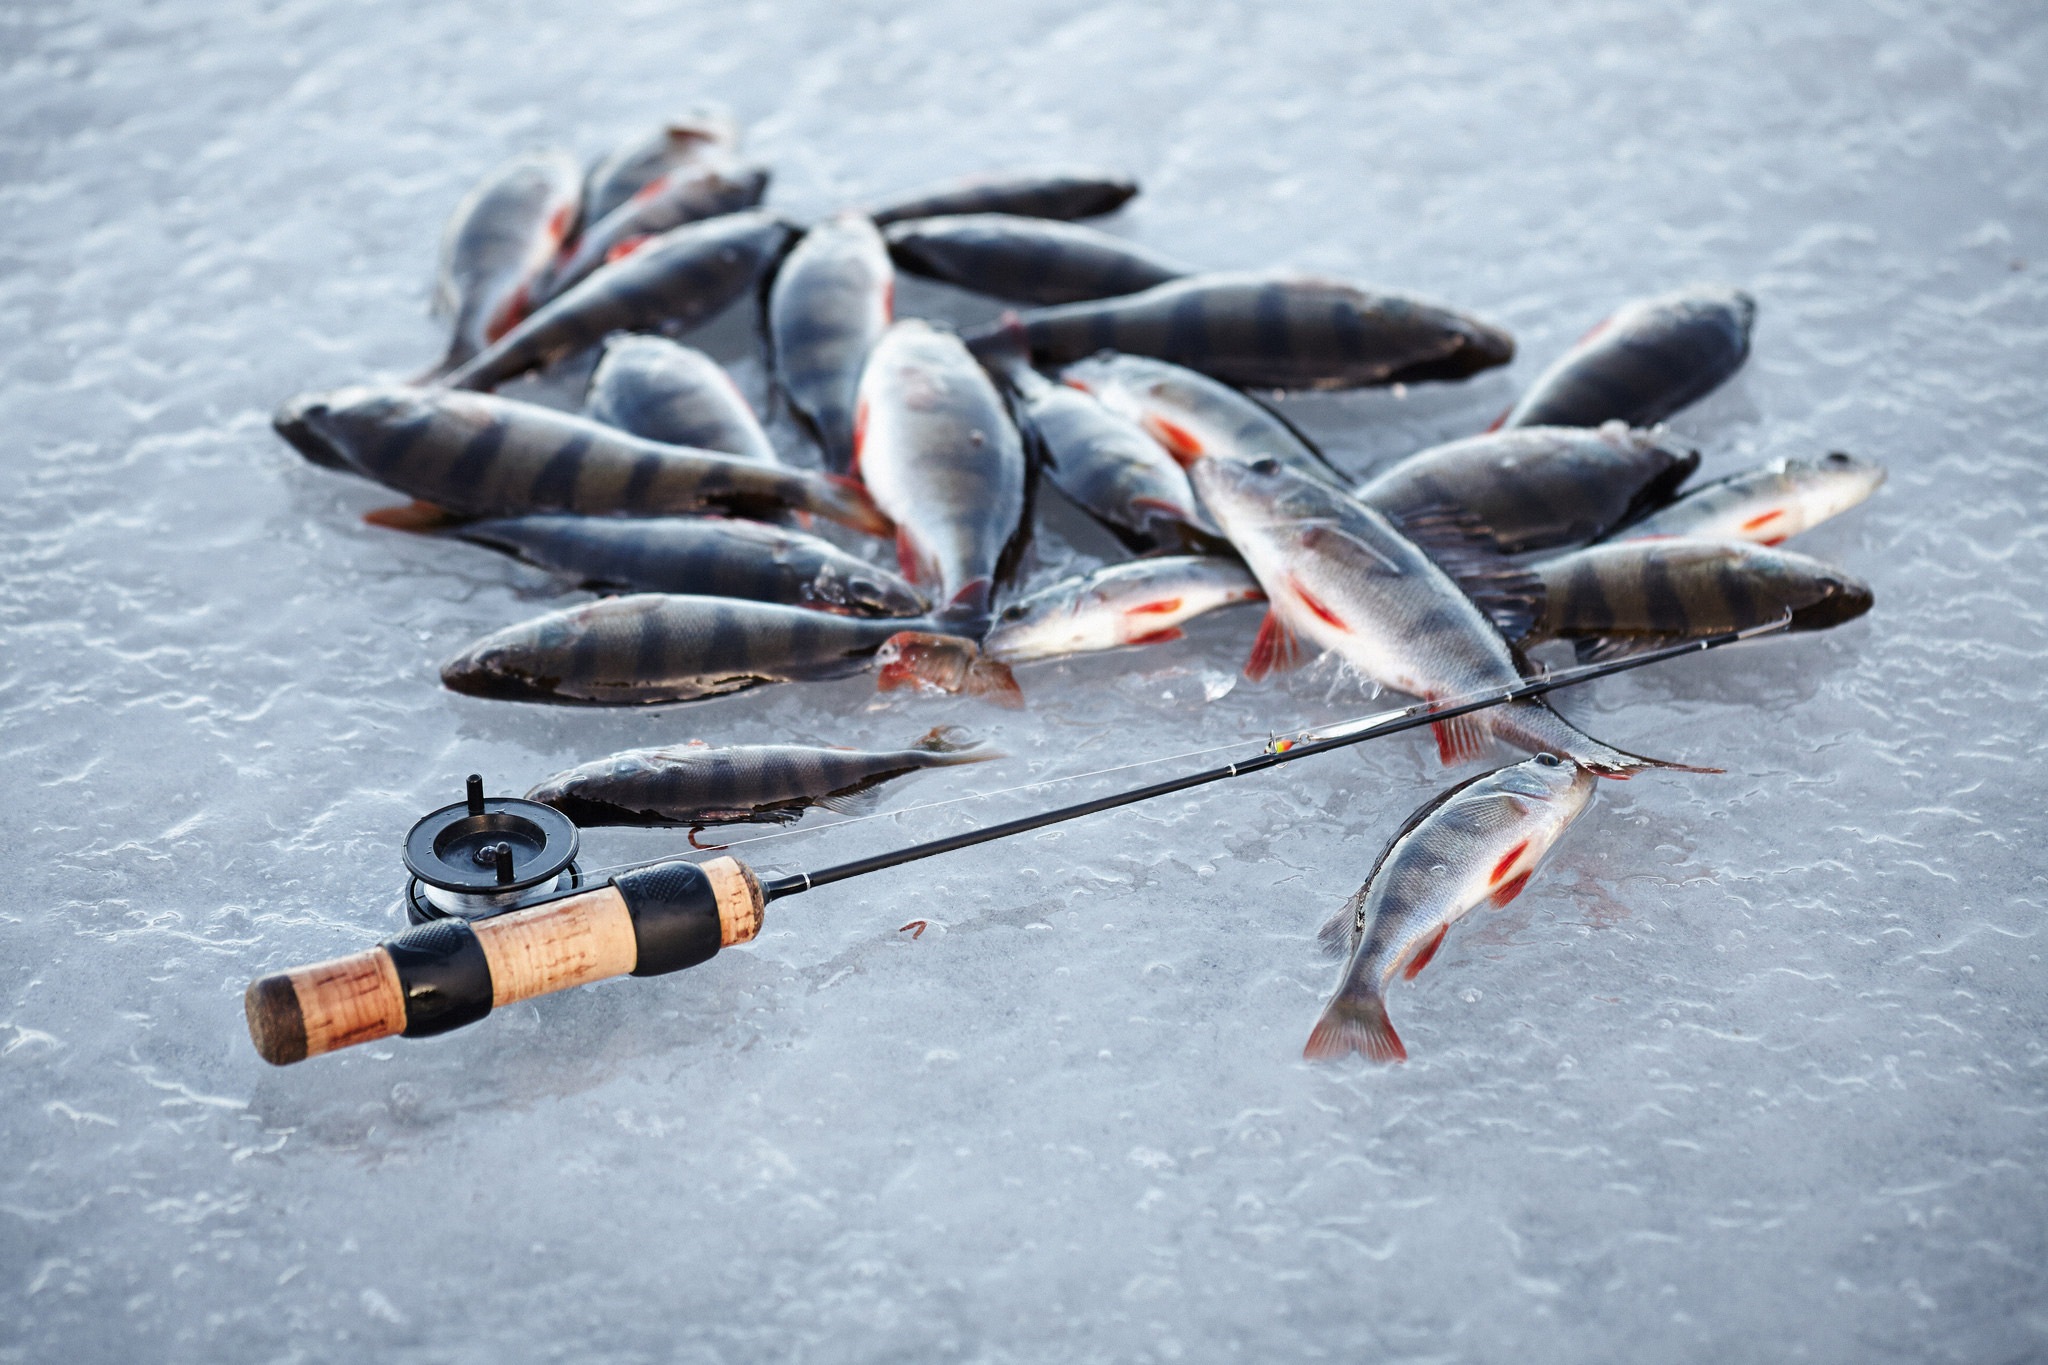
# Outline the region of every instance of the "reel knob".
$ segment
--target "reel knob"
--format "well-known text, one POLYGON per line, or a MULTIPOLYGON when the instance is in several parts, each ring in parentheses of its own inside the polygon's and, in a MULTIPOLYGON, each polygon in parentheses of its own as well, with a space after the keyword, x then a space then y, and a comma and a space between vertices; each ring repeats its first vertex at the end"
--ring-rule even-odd
POLYGON ((465 800, 431 812, 414 824, 403 845, 403 860, 412 877, 406 895, 408 918, 415 924, 452 916, 473 920, 496 914, 559 889, 571 889, 581 881, 574 864, 580 837, 574 822, 553 807, 520 798, 484 796, 481 776, 472 774, 467 779, 465 800))

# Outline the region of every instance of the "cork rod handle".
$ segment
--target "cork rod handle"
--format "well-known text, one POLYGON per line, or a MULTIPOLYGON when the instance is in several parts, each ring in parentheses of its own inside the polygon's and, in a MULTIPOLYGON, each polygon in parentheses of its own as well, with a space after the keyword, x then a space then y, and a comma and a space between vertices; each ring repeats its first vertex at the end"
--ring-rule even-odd
POLYGON ((728 856, 699 865, 679 860, 624 874, 607 884, 561 899, 474 922, 457 919, 434 920, 371 950, 257 979, 245 991, 245 1009, 252 1040, 263 1059, 279 1066, 392 1035, 430 1036, 476 1021, 496 1007, 619 975, 659 975, 699 964, 724 947, 751 941, 760 930, 766 898, 752 870, 728 856))

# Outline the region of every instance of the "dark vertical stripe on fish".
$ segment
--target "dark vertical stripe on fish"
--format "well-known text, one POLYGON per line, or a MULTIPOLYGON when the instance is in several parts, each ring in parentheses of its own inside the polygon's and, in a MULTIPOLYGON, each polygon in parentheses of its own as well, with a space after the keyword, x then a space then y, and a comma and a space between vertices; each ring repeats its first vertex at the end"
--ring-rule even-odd
POLYGON ((507 423, 494 417, 467 442, 444 476, 444 486, 454 489, 478 488, 483 486, 507 438, 507 423))
POLYGON ((590 440, 587 436, 577 436, 564 445, 544 463, 534 478, 530 492, 534 506, 573 508, 576 504, 576 492, 578 480, 590 440))

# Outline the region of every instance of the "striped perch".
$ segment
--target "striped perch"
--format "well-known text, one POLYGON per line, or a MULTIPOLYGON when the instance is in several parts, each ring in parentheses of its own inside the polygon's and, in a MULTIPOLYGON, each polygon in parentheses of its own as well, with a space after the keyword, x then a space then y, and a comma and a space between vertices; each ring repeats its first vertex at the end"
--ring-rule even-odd
POLYGON ((628 256, 659 235, 677 227, 755 207, 766 192, 772 174, 764 167, 740 164, 721 156, 705 163, 675 170, 650 184, 598 222, 586 224, 571 249, 566 250, 549 271, 536 297, 541 303, 559 296, 606 264, 628 256))
POLYGON ((787 246, 793 229, 769 212, 749 210, 671 229, 622 259, 602 267, 573 288, 553 299, 447 378, 454 387, 485 390, 593 345, 614 331, 687 330, 706 322, 746 294, 787 246))
POLYGON ((1095 397, 1109 410, 1139 425, 1188 469, 1207 456, 1246 462, 1270 457, 1308 477, 1345 487, 1349 482, 1291 424, 1258 401, 1197 371, 1161 360, 1105 352, 1064 367, 1059 376, 1063 383, 1095 397))
POLYGON ((1748 354, 1756 304, 1747 293, 1717 286, 1695 286, 1669 294, 1629 303, 1602 322, 1548 368, 1497 425, 1508 427, 1553 426, 1594 427, 1614 419, 1639 428, 1653 425, 1710 393, 1742 366, 1748 354))
POLYGON ((452 535, 579 578, 584 587, 741 598, 864 616, 918 617, 928 609, 924 597, 896 575, 860 559, 813 535, 756 522, 710 517, 604 518, 555 515, 469 522, 453 527, 452 535))
POLYGON ((1576 551, 1531 567, 1543 586, 1541 609, 1525 641, 1557 638, 1575 640, 1581 660, 1592 661, 1676 641, 1768 624, 1792 613, 1791 630, 1822 630, 1862 616, 1874 604, 1871 588, 1853 576, 1804 555, 1741 542, 1680 538, 1614 542, 1576 551))
POLYGON ((599 222, 651 184, 682 168, 729 156, 737 146, 741 130, 723 110, 700 108, 681 115, 616 148, 592 166, 584 184, 583 219, 587 224, 599 222))
POLYGON ((1440 445, 1404 458, 1355 490, 1355 496, 1395 519, 1438 507, 1468 512, 1491 533, 1500 552, 1510 554, 1589 542, 1669 501, 1676 488, 1698 468, 1697 451, 1671 449, 1652 432, 1632 431, 1616 421, 1595 430, 1559 427, 1526 428, 1497 432, 1440 445))
POLYGON ((1086 227, 1008 214, 970 214, 908 220, 889 227, 886 235, 892 257, 903 270, 982 294, 1037 306, 1104 298, 1139 292, 1188 274, 1188 269, 1127 241, 1086 227))
POLYGON ((607 599, 556 612, 498 631, 473 645, 442 666, 442 681, 452 690, 480 697, 585 705, 643 705, 704 699, 775 682, 830 679, 862 672, 885 642, 915 623, 899 620, 858 618, 775 604, 691 595, 641 594, 607 599))
POLYGON ((871 210, 869 215, 879 226, 910 219, 969 214, 1002 213, 1048 219, 1069 220, 1109 214, 1138 193, 1138 185, 1127 177, 1093 169, 1068 167, 1032 169, 1010 173, 966 177, 921 187, 871 210))
POLYGON ((526 798, 558 808, 578 825, 689 826, 753 822, 792 823, 813 805, 848 815, 873 810, 883 784, 916 771, 993 760, 1004 755, 978 745, 957 727, 941 725, 907 748, 887 752, 794 745, 710 747, 697 743, 626 751, 556 774, 528 791, 526 798))
MULTIPOLYGON (((1465 314, 1408 296, 1371 292, 1333 279, 1283 272, 1198 274, 1123 297, 1034 310, 1022 316, 1036 361, 1048 365, 1065 364, 1106 349, 1172 361, 1232 384, 1278 389, 1327 389, 1463 378, 1509 361, 1515 348, 1508 334, 1465 314)), ((970 345, 985 339, 994 329, 970 335, 970 345)))
POLYGON ((627 334, 608 340, 584 401, 585 416, 655 442, 712 450, 766 463, 779 463, 779 458, 761 423, 727 372, 704 353, 657 336, 627 334))
POLYGON ((652 515, 711 509, 746 514, 791 509, 815 513, 870 534, 886 534, 891 527, 858 485, 720 453, 652 442, 573 414, 491 395, 387 385, 356 387, 295 398, 278 411, 273 424, 284 438, 314 463, 363 475, 451 513, 473 516, 515 516, 538 512, 652 515))
POLYGON ((1773 546, 1866 501, 1884 482, 1888 473, 1882 465, 1834 451, 1816 462, 1785 458, 1694 488, 1666 507, 1616 534, 1616 540, 1677 536, 1735 539, 1773 546))
POLYGON ((893 316, 894 270, 878 230, 864 215, 848 211, 812 228, 789 254, 778 271, 768 298, 767 327, 777 382, 797 417, 820 446, 827 469, 843 473, 850 467, 853 455, 857 390, 868 355, 888 327, 893 316))

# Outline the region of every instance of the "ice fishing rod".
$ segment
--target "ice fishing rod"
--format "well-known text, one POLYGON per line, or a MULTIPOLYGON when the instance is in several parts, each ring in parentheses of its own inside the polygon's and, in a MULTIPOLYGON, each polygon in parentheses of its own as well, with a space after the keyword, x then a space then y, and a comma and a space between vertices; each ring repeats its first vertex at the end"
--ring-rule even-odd
POLYGON ((363 952, 257 979, 246 988, 245 1007, 252 1040, 262 1058, 278 1066, 393 1035, 424 1037, 452 1031, 510 1003, 620 975, 657 976, 691 967, 758 935, 767 903, 848 879, 1233 778, 1601 678, 1784 630, 1792 617, 1540 676, 1450 704, 1426 702, 1335 725, 1239 761, 813 871, 762 880, 740 860, 726 855, 696 864, 685 854, 634 865, 593 886, 575 864, 579 832, 553 807, 517 798, 485 798, 480 777, 470 776, 465 800, 423 816, 406 837, 403 859, 412 876, 405 898, 415 928, 363 952))

